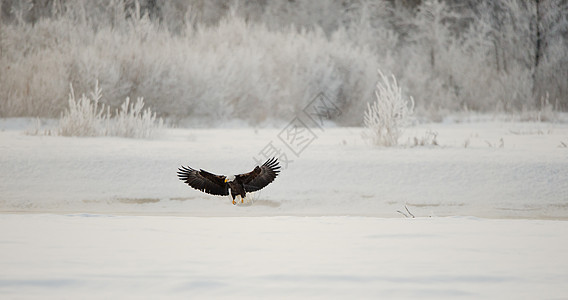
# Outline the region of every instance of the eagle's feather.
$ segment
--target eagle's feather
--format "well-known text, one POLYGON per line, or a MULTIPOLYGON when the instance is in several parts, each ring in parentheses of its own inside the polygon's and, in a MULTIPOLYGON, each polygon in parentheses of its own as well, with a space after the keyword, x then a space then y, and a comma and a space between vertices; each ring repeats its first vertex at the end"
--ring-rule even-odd
POLYGON ((202 169, 198 171, 189 167, 185 167, 181 166, 177 172, 180 180, 181 180, 193 188, 213 195, 218 195, 225 196, 229 194, 228 187, 225 181, 225 176, 217 175, 213 174, 202 169))
POLYGON ((280 171, 280 167, 277 160, 274 158, 272 158, 267 161, 261 166, 257 166, 254 170, 248 173, 237 175, 235 176, 242 181, 246 192, 252 192, 257 191, 261 189, 266 186, 274 180, 280 171))

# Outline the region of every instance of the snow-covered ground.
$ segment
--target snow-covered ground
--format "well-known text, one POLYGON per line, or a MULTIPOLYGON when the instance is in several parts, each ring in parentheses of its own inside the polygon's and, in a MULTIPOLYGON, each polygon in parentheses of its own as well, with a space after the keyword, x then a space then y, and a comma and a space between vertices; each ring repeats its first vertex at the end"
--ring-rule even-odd
POLYGON ((29 122, 0 119, 0 298, 176 298, 447 298, 564 298, 568 293, 568 225, 568 124, 492 122, 426 124, 408 129, 401 141, 408 146, 375 149, 361 139, 361 128, 312 128, 310 140, 295 140, 298 157, 278 137, 291 141, 282 128, 169 129, 153 141, 118 138, 75 138, 24 135, 29 122), (177 179, 176 169, 183 164, 221 174, 242 173, 250 170, 271 144, 290 160, 273 184, 251 197, 255 203, 233 206, 227 197, 214 197, 191 189, 177 179), (415 136, 419 141, 429 130, 437 133, 437 146, 413 147, 415 136), (399 212, 406 205, 417 219, 404 218, 399 212))
POLYGON ((119 216, 79 214, 67 215, 42 214, 0 214, 0 294, 3 299, 22 298, 49 299, 123 299, 127 298, 160 299, 168 298, 193 299, 223 298, 228 299, 385 299, 400 298, 417 299, 564 299, 568 293, 568 227, 564 221, 536 220, 497 220, 460 217, 405 219, 361 217, 223 217, 119 216))
POLYGON ((487 122, 455 124, 431 124, 407 129, 401 144, 413 144, 414 137, 420 139, 429 131, 436 131, 439 146, 415 147, 377 148, 367 145, 361 137, 362 128, 342 128, 312 129, 315 140, 304 148, 292 148, 300 153, 297 157, 279 137, 288 138, 278 129, 229 128, 209 129, 169 129, 159 138, 152 140, 139 140, 107 137, 95 138, 77 138, 23 135, 24 129, 7 129, 0 131, 0 192, 0 210, 14 212, 73 212, 200 216, 345 215, 400 217, 397 211, 407 205, 416 216, 474 216, 488 218, 527 218, 568 219, 568 147, 568 124, 487 122), (282 159, 282 172, 275 182, 252 197, 256 199, 254 205, 233 206, 227 197, 212 196, 191 189, 177 179, 176 169, 183 164, 221 174, 234 174, 251 171, 255 164, 253 157, 262 160, 269 144, 287 156, 288 164, 282 159))

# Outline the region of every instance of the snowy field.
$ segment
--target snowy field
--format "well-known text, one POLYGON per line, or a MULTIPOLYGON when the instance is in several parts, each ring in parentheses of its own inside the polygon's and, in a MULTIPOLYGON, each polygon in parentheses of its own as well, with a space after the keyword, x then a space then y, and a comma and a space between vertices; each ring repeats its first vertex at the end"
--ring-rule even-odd
POLYGON ((400 148, 375 148, 366 144, 361 137, 362 128, 313 128, 314 140, 296 156, 279 138, 283 127, 269 128, 168 129, 153 141, 118 138, 76 138, 24 135, 30 124, 24 120, 0 120, 0 297, 5 298, 193 298, 431 298, 491 298, 566 299, 568 292, 568 163, 568 124, 489 122, 427 124, 407 129, 400 148), (234 206, 227 197, 215 197, 192 190, 177 179, 176 169, 183 164, 221 174, 249 172, 270 142, 290 159, 275 182, 251 197, 251 202, 234 206), (414 138, 421 139, 429 130, 436 133, 437 146, 414 147, 414 138), (417 219, 406 218, 396 211, 404 211, 405 204, 417 219))
POLYGON ((406 219, 358 217, 195 217, 26 214, 1 214, 0 293, 3 299, 22 298, 49 299, 123 299, 127 298, 234 299, 347 299, 390 299, 394 298, 423 299, 566 299, 568 292, 568 227, 564 221, 534 220, 496 220, 461 217, 406 219))
POLYGON ((213 129, 168 129, 156 140, 140 140, 108 137, 92 138, 77 138, 24 135, 26 125, 3 121, 5 130, 0 131, 0 189, 2 193, 0 209, 5 212, 34 212, 172 215, 189 216, 265 216, 298 215, 303 216, 346 215, 386 217, 400 217, 397 211, 407 205, 416 216, 473 216, 485 218, 515 218, 568 219, 568 147, 568 125, 541 123, 488 123, 432 124, 409 128, 400 143, 412 145, 415 137, 422 139, 427 131, 436 132, 439 146, 417 147, 373 148, 361 138, 361 128, 339 128, 313 129, 315 140, 296 156, 279 138, 282 129, 225 128, 213 129), (275 182, 251 197, 256 200, 253 205, 233 206, 228 198, 208 195, 191 189, 178 180, 176 172, 181 165, 188 165, 218 174, 236 174, 251 171, 255 164, 253 157, 264 160, 261 154, 269 143, 287 155, 288 163, 281 159, 282 172, 275 182))

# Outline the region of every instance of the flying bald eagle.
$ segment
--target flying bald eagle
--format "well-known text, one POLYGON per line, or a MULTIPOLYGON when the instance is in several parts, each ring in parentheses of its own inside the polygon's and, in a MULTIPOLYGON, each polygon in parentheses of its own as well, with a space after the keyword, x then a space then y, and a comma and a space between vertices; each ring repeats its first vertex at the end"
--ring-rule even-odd
POLYGON ((252 192, 257 191, 265 187, 275 179, 280 171, 280 167, 276 158, 271 158, 265 162, 262 166, 256 166, 253 171, 242 174, 226 176, 213 174, 202 169, 196 170, 190 167, 180 167, 177 172, 179 179, 193 188, 213 195, 218 195, 225 196, 231 194, 233 206, 236 204, 235 197, 241 196, 241 204, 246 196, 246 192, 252 192))

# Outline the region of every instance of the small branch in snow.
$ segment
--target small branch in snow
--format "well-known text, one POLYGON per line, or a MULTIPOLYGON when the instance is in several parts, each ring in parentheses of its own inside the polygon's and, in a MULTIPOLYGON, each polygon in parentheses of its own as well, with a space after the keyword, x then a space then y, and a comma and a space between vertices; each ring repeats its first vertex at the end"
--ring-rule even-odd
POLYGON ((408 213, 408 214, 412 216, 412 218, 415 218, 415 216, 411 213, 406 205, 405 204, 405 208, 408 213))
POLYGON ((397 210, 397 212, 403 215, 407 218, 415 218, 415 217, 410 211, 407 206, 408 205, 403 206, 405 207, 406 211, 408 214, 405 213, 399 210, 397 210))
POLYGON ((409 218, 409 216, 403 212, 399 210, 396 211, 401 214, 407 218, 409 218))

